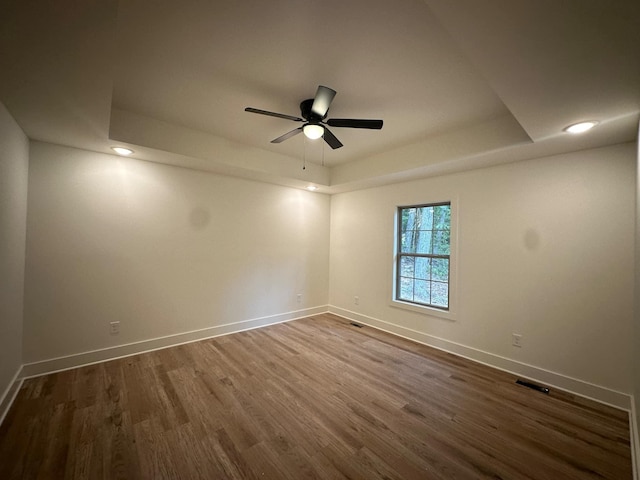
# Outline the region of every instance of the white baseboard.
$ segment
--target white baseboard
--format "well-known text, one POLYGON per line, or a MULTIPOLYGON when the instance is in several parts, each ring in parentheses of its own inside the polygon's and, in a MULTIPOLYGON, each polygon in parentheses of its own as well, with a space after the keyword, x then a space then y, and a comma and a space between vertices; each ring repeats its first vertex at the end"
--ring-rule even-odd
POLYGON ((638 421, 640 420, 637 415, 638 414, 634 397, 632 394, 631 399, 630 422, 630 430, 631 450, 633 465, 633 478, 636 480, 640 480, 640 434, 638 421))
POLYGON ((0 398, 0 425, 1 425, 19 391, 23 381, 21 377, 22 367, 19 367, 13 377, 11 381, 4 392, 0 398))
POLYGON ((630 395, 557 373, 457 343, 441 338, 351 311, 330 305, 329 312, 353 321, 364 324, 471 360, 480 363, 544 384, 551 387, 584 397, 621 409, 631 411, 631 399, 630 395))
POLYGON ((16 372, 13 380, 0 400, 0 425, 8 411, 24 379, 155 350, 289 321, 329 312, 349 320, 364 324, 498 369, 612 406, 629 411, 631 419, 631 439, 635 478, 639 480, 640 445, 636 412, 632 396, 583 381, 453 342, 331 305, 325 305, 296 311, 253 319, 167 336, 26 364, 16 372))
POLYGON ((305 309, 252 319, 166 336, 141 341, 117 346, 80 353, 26 364, 22 367, 20 378, 25 379, 65 370, 151 351, 210 338, 253 329, 328 312, 328 306, 324 305, 305 309))

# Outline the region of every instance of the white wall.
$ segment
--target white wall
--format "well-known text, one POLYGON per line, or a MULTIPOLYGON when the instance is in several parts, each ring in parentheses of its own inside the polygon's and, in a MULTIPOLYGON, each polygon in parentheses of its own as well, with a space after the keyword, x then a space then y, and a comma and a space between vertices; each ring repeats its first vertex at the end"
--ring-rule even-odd
POLYGON ((200 329, 327 305, 328 296, 328 260, 330 199, 326 195, 91 152, 32 141, 30 161, 25 293, 25 338, 24 359, 26 363, 200 329), (120 335, 109 335, 109 322, 120 321, 120 335), (303 293, 302 302, 297 303, 297 293, 303 293))
POLYGON ((338 310, 361 315, 483 352, 628 394, 633 391, 632 361, 638 359, 632 348, 635 166, 635 145, 622 145, 336 195, 331 198, 302 191, 32 141, 29 181, 29 208, 25 290, 24 363, 31 362, 251 319, 324 306, 328 302, 338 310), (457 312, 455 322, 390 307, 393 222, 396 205, 446 200, 457 201, 459 217, 457 312), (117 319, 122 322, 119 336, 109 336, 108 323, 117 319), (511 346, 512 332, 523 334, 523 348, 511 346), (296 293, 303 293, 303 303, 296 303, 296 293), (353 305, 354 295, 360 296, 360 305, 353 305))
POLYGON ((3 105, 0 102, 0 403, 22 363, 23 288, 24 284, 26 219, 27 215, 27 191, 29 156, 29 148, 28 139, 3 105))
POLYGON ((628 144, 449 175, 332 196, 330 272, 330 303, 334 311, 381 321, 378 325, 399 326, 405 332, 422 334, 490 354, 495 359, 505 358, 630 395, 631 390, 634 230, 635 146, 628 144), (395 206, 447 200, 457 201, 459 214, 457 312, 455 322, 390 306, 395 206), (511 333, 523 334, 521 349, 511 345, 511 333), (359 296, 359 305, 354 305, 354 296, 359 296))

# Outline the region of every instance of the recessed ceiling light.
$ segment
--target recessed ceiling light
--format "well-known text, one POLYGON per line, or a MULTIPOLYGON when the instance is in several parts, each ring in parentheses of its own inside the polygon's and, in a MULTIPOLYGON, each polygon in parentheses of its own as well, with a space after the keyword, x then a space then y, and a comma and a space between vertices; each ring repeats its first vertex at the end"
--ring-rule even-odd
POLYGON ((134 154, 133 150, 127 148, 121 147, 111 147, 112 149, 113 150, 120 155, 127 156, 131 155, 133 152, 134 154))
POLYGON ((596 121, 585 121, 587 122, 582 122, 571 125, 565 128, 564 131, 569 132, 567 133, 577 134, 585 132, 595 127, 599 123, 596 121))
POLYGON ((314 191, 318 189, 318 187, 313 185, 310 185, 305 188, 310 191, 314 191))

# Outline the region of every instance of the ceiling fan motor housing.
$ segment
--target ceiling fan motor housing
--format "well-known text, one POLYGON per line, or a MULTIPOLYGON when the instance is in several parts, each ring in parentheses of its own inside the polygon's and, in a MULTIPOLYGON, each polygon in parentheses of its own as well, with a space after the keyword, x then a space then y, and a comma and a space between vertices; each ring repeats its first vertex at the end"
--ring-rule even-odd
POLYGON ((312 124, 318 124, 327 116, 326 112, 323 118, 311 111, 315 99, 306 99, 300 103, 300 108, 302 117, 312 124))

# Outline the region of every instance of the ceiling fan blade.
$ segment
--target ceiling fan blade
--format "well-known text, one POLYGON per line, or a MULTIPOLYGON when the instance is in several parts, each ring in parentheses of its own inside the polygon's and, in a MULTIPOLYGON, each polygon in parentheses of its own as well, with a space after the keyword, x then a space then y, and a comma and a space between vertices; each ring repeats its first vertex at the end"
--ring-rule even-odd
POLYGON ((327 120, 327 125, 334 127, 360 128, 365 129, 381 129, 383 125, 383 120, 350 119, 334 119, 336 118, 327 120))
POLYGON ((312 113, 313 113, 321 118, 325 117, 332 101, 337 92, 330 88, 320 85, 317 90, 311 109, 312 113))
POLYGON ((250 107, 246 107, 244 111, 248 112, 265 115, 286 119, 294 121, 305 121, 301 118, 292 116, 258 109, 250 107))
POLYGON ((324 127, 324 135, 323 137, 325 141, 332 149, 336 149, 342 147, 343 145, 328 128, 324 127))
POLYGON ((281 136, 271 141, 271 143, 280 143, 302 132, 302 127, 300 127, 288 132, 281 136))

